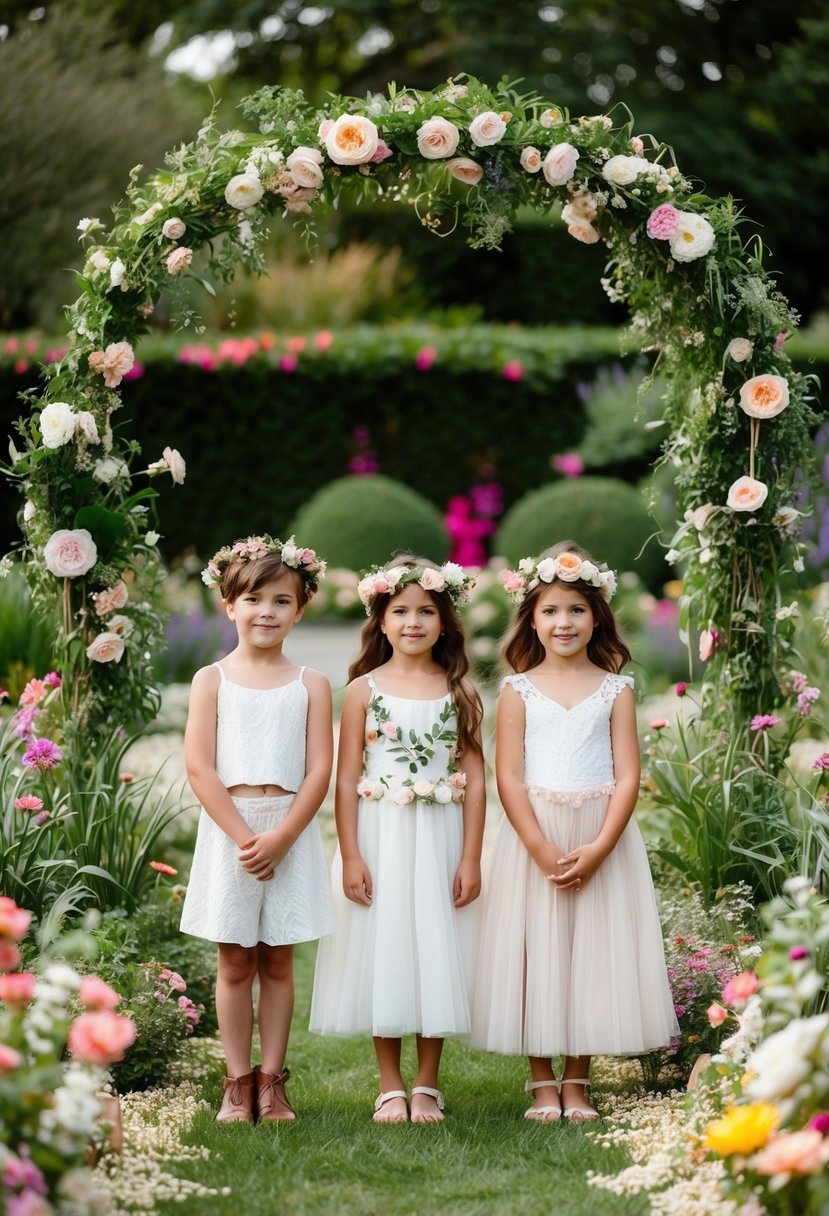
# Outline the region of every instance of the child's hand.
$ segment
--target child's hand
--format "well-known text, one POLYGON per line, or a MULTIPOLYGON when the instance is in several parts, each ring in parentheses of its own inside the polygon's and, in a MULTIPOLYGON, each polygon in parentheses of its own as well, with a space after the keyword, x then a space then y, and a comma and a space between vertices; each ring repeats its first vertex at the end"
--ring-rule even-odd
POLYGON ((557 866, 557 871, 549 875, 551 879, 559 889, 579 892, 596 871, 606 855, 594 842, 572 850, 560 859, 557 866))
POLYGON ((343 889, 347 898, 353 902, 359 903, 367 906, 371 906, 373 890, 371 875, 362 858, 357 858, 350 861, 343 861, 343 889))
POLYGON ((238 857, 240 865, 260 881, 266 881, 272 878, 276 868, 284 858, 290 847, 278 830, 276 829, 261 833, 250 838, 242 844, 238 857))
POLYGON ((546 878, 550 878, 553 874, 559 874, 559 863, 562 857, 562 851, 548 840, 533 853, 533 859, 546 878))
POLYGON ((480 893, 481 887, 481 870, 479 862, 469 859, 462 859, 455 875, 453 886, 453 898, 454 906, 458 908, 464 907, 474 901, 480 893))

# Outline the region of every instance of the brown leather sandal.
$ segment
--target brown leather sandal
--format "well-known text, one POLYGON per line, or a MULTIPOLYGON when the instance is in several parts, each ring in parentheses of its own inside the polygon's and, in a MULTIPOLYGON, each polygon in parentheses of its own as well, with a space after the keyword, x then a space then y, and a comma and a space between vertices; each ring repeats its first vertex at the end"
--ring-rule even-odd
POLYGON ((296 1119, 296 1115, 285 1094, 284 1085, 291 1075, 288 1068, 284 1068, 278 1074, 268 1074, 257 1067, 256 1072, 257 1081, 258 1115, 259 1121, 287 1121, 296 1119))
POLYGON ((223 1095, 220 1108, 215 1117, 216 1121, 221 1122, 240 1121, 253 1122, 255 1117, 255 1075, 253 1071, 239 1077, 224 1077, 223 1082, 223 1095))

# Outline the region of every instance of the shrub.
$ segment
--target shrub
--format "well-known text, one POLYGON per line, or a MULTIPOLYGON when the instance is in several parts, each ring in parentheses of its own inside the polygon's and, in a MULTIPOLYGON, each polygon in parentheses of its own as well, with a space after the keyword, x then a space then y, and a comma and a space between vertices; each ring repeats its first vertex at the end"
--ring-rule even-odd
POLYGON ((49 671, 52 666, 53 648, 50 632, 46 624, 35 612, 31 603, 31 592, 25 579, 19 571, 14 570, 4 578, 0 578, 0 687, 6 690, 10 701, 16 702, 26 684, 36 673, 49 671))
POLYGON ((634 571, 650 589, 660 589, 667 572, 662 550, 653 542, 639 555, 647 539, 656 530, 637 489, 610 478, 584 477, 550 484, 527 494, 508 512, 494 541, 494 551, 513 564, 524 556, 538 553, 558 540, 569 538, 588 549, 596 560, 620 572, 634 571))
POLYGON ((332 566, 359 570, 375 563, 382 563, 395 552, 408 551, 439 562, 447 558, 449 543, 440 515, 435 507, 415 491, 385 476, 376 475, 365 477, 348 477, 337 480, 320 490, 295 517, 287 531, 295 534, 300 542, 318 550, 332 566))

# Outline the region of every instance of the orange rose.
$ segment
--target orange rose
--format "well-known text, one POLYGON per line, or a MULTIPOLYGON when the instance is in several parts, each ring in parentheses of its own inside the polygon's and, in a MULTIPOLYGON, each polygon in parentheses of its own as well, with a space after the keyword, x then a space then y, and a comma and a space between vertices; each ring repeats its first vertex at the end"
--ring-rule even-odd
POLYGON ((742 511, 753 512, 763 505, 768 495, 768 487, 762 482, 747 476, 736 479, 728 491, 727 506, 736 511, 742 511))
POLYGON ((338 164, 345 165, 363 164, 369 162, 377 149, 379 134, 376 125, 368 118, 362 115, 342 114, 332 125, 325 138, 326 149, 331 160, 338 164))
POLYGON ((789 393, 787 381, 783 377, 771 374, 754 376, 743 384, 740 391, 740 406, 747 415, 760 419, 771 419, 784 410, 789 402, 789 393))
POLYGON ((582 559, 572 552, 566 552, 559 555, 556 560, 556 572, 558 577, 565 582, 573 582, 580 578, 582 574, 582 559))

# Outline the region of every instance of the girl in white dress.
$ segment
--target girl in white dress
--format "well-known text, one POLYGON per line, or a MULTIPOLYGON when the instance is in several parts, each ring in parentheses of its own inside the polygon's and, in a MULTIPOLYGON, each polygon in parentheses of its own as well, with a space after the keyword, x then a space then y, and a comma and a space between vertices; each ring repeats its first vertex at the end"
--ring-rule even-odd
POLYGON ((237 625, 238 645, 220 662, 199 670, 193 679, 185 740, 185 758, 189 782, 203 808, 181 923, 184 932, 218 942, 217 1013, 227 1067, 219 1121, 294 1119, 284 1088, 289 1072, 284 1065, 293 1007, 293 945, 331 932, 333 919, 326 864, 316 814, 328 788, 333 758, 331 689, 323 674, 297 667, 283 652, 283 644, 324 575, 325 565, 312 550, 266 536, 248 538, 218 552, 202 574, 206 584, 220 587, 228 616, 237 625), (258 1020, 263 1063, 252 1070, 253 982, 259 977, 258 1020))
POLYGON ((504 649, 505 659, 517 674, 506 677, 498 703, 495 774, 506 815, 493 848, 474 1004, 472 1042, 491 1051, 529 1055, 533 1103, 525 1117, 546 1121, 595 1119, 598 1114, 584 1100, 592 1054, 640 1054, 666 1045, 679 1033, 666 971, 661 930, 646 852, 633 812, 639 788, 640 765, 632 679, 617 673, 631 659, 607 604, 616 586, 613 572, 598 567, 584 550, 567 540, 501 574, 506 589, 518 606, 504 649), (562 1079, 555 1078, 551 1056, 565 1056, 562 1079))
POLYGON ((480 733, 481 703, 465 678, 469 666, 455 605, 463 600, 472 579, 454 562, 441 567, 414 557, 399 557, 383 569, 375 568, 361 580, 358 591, 370 617, 363 630, 361 654, 351 666, 341 719, 335 807, 339 845, 333 868, 337 923, 335 934, 319 944, 310 1023, 312 1030, 325 1034, 372 1034, 379 1067, 381 1091, 375 1105, 375 1122, 404 1122, 409 1116, 406 1088, 401 1071, 401 1037, 416 1033, 418 1069, 411 1095, 411 1122, 436 1122, 443 1118, 438 1072, 444 1036, 469 1033, 472 971, 477 944, 472 903, 479 894, 485 795, 480 733))

